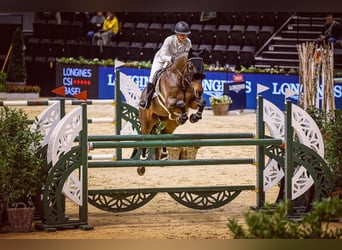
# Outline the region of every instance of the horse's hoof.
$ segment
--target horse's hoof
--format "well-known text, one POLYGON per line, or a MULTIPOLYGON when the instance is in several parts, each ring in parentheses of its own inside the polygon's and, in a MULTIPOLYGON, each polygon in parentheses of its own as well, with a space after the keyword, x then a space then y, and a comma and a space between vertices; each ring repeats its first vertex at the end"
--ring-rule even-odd
POLYGON ((195 114, 191 114, 190 118, 190 122, 193 123, 198 122, 202 117, 195 114))
POLYGON ((140 159, 140 160, 144 161, 147 160, 147 156, 143 157, 141 154, 140 159))
POLYGON ((137 172, 139 176, 143 176, 145 172, 145 167, 138 167, 137 170, 137 172))
POLYGON ((162 154, 160 158, 160 160, 168 160, 169 157, 168 154, 164 154, 166 155, 162 154))
POLYGON ((178 125, 183 125, 188 119, 188 117, 186 116, 182 116, 178 118, 177 117, 176 121, 178 125))

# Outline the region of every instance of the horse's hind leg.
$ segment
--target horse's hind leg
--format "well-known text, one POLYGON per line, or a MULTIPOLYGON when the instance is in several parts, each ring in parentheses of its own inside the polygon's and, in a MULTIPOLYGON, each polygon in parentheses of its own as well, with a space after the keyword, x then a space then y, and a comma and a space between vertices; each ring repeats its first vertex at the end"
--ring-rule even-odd
MULTIPOLYGON (((162 129, 162 134, 172 134, 178 125, 176 121, 174 120, 163 120, 165 126, 163 130, 162 129)), ((160 154, 160 160, 168 160, 169 158, 169 154, 167 148, 168 147, 162 147, 160 154)))
MULTIPOLYGON (((152 113, 145 109, 139 109, 139 118, 141 126, 141 134, 150 134, 156 122, 156 118, 152 115, 152 113)), ((140 159, 142 160, 146 160, 147 158, 147 149, 145 148, 141 148, 141 154, 140 159)), ((139 167, 138 166, 137 173, 142 176, 145 172, 145 167, 143 166, 139 167)))
POLYGON ((147 149, 146 148, 142 148, 141 151, 140 161, 141 160, 146 160, 147 158, 147 149))

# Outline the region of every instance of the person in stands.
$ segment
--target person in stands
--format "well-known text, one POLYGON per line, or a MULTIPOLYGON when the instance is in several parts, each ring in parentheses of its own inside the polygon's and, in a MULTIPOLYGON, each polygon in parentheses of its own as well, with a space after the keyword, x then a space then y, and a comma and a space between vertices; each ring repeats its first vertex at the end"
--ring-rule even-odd
POLYGON ((87 33, 88 38, 91 40, 94 34, 99 31, 102 27, 105 19, 105 15, 104 17, 103 12, 98 11, 96 14, 91 17, 90 22, 90 29, 87 33))
POLYGON ((335 43, 341 36, 341 23, 334 19, 334 17, 332 14, 328 14, 326 17, 326 21, 323 29, 322 32, 317 41, 320 44, 325 44, 330 43, 335 44, 335 43))
POLYGON ((106 16, 101 29, 93 35, 93 43, 97 44, 97 41, 101 41, 103 45, 105 45, 109 42, 118 34, 119 30, 119 21, 116 15, 112 12, 106 12, 106 16))
POLYGON ((146 87, 147 89, 146 93, 146 97, 141 99, 139 103, 140 108, 145 109, 150 107, 151 100, 154 93, 155 87, 155 76, 156 72, 163 68, 165 64, 173 63, 177 55, 179 55, 182 53, 187 52, 191 49, 192 45, 191 40, 187 37, 191 32, 187 23, 183 21, 180 21, 176 23, 174 30, 174 34, 171 35, 165 38, 161 47, 156 53, 154 57, 149 78, 149 81, 146 87))

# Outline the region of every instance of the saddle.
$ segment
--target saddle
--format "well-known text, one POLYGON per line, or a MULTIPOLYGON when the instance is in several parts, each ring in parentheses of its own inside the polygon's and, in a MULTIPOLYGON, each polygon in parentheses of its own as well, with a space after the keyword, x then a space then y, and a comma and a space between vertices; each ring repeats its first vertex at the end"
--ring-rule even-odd
POLYGON ((166 69, 172 65, 173 64, 166 64, 165 66, 157 71, 156 72, 154 75, 152 81, 153 79, 152 83, 155 87, 154 88, 154 93, 152 99, 157 96, 159 95, 159 87, 160 79, 162 74, 166 69))

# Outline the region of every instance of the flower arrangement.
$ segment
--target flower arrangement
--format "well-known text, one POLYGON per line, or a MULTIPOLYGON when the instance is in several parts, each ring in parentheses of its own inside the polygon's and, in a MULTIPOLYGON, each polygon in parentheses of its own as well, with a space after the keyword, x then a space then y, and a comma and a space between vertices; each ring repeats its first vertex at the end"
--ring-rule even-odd
MULTIPOLYGON (((69 57, 62 57, 57 59, 57 62, 67 64, 76 64, 91 65, 114 66, 114 59, 107 59, 105 60, 96 58, 92 59, 88 59, 81 57, 77 58, 69 57)), ((267 69, 251 67, 248 68, 241 66, 241 70, 238 71, 244 73, 261 73, 284 74, 284 73, 291 74, 298 74, 298 71, 295 69, 283 69, 269 68, 267 69)), ((130 67, 147 68, 151 68, 153 62, 149 61, 127 61, 123 66, 130 67)), ((227 67, 212 68, 211 65, 205 64, 204 67, 205 70, 213 71, 236 72, 235 67, 225 68, 227 67)))
MULTIPOLYGON (((203 69, 209 71, 228 72, 251 73, 256 73, 279 74, 295 74, 295 75, 299 74, 299 70, 294 68, 288 69, 276 67, 264 68, 248 67, 241 66, 241 70, 237 70, 233 67, 222 67, 214 68, 210 66, 212 65, 205 64, 203 69)), ((112 59, 104 59, 106 60, 96 58, 92 59, 88 59, 81 57, 77 58, 69 57, 62 57, 57 59, 57 62, 67 64, 95 65, 106 66, 114 66, 115 61, 112 59)), ((123 66, 130 67, 147 68, 151 68, 152 62, 150 61, 127 61, 123 66)), ((334 76, 337 77, 342 76, 342 71, 338 69, 334 69, 334 76)))
POLYGON ((226 95, 222 95, 224 96, 212 96, 209 98, 210 102, 211 105, 222 104, 231 104, 233 102, 230 96, 226 95))

